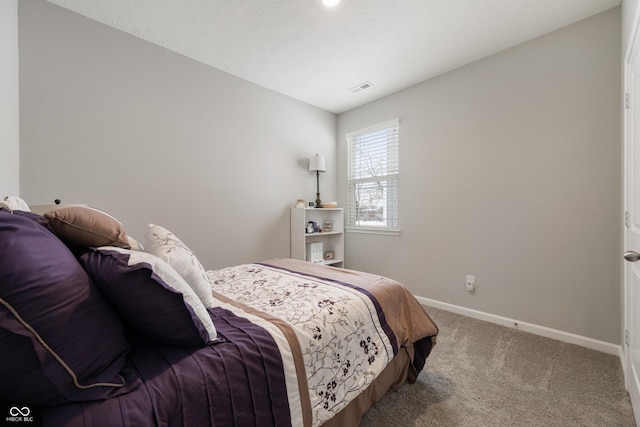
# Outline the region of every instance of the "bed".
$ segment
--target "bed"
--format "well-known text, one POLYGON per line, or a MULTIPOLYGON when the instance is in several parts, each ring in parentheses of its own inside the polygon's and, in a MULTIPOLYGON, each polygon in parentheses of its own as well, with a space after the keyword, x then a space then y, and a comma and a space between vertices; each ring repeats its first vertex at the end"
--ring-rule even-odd
POLYGON ((8 421, 31 417, 33 422, 46 426, 332 426, 357 426, 363 413, 387 392, 415 381, 434 345, 438 329, 424 309, 403 285, 385 277, 291 259, 275 259, 206 271, 190 249, 167 229, 150 223, 142 244, 128 235, 119 221, 105 213, 84 206, 57 208, 43 215, 21 210, 0 209, 0 346, 0 398, 8 421))

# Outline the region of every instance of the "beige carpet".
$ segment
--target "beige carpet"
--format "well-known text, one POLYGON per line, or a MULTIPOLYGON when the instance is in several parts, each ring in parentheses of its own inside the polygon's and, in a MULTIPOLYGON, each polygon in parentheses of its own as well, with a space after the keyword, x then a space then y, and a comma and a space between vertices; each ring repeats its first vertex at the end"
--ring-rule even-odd
POLYGON ((361 427, 413 426, 546 426, 603 426, 635 426, 630 401, 626 391, 619 358, 614 356, 432 308, 427 308, 440 330, 437 343, 416 383, 404 385, 399 391, 388 394, 365 414, 361 427))

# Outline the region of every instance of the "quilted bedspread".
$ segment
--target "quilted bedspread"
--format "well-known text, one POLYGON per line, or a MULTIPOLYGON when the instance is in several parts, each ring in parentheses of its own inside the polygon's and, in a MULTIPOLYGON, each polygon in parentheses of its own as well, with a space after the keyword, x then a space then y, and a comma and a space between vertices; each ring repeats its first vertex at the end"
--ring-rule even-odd
POLYGON ((288 389, 293 425, 321 425, 343 410, 350 402, 371 385, 402 347, 412 355, 414 374, 420 371, 437 335, 437 328, 412 295, 401 285, 389 279, 360 272, 330 268, 296 260, 284 259, 255 264, 248 264, 207 272, 215 296, 229 298, 238 307, 244 307, 248 313, 266 313, 285 322, 286 327, 292 329, 297 343, 290 339, 280 349, 281 353, 295 352, 298 344, 302 360, 296 370, 291 369, 285 372, 291 376, 288 389), (395 316, 395 324, 387 319, 388 315, 395 316), (416 342, 419 355, 415 355, 416 342))
POLYGON ((126 365, 127 375, 142 384, 130 392, 104 401, 72 403, 46 409, 42 414, 43 426, 165 426, 176 427, 229 426, 318 426, 339 420, 338 425, 357 424, 361 413, 393 385, 415 380, 435 342, 438 329, 421 306, 404 286, 385 278, 360 272, 332 268, 294 260, 285 259, 236 266, 208 272, 216 307, 208 310, 218 333, 218 339, 204 348, 182 348, 158 345, 141 341, 134 344, 126 365), (379 379, 392 367, 393 381, 379 379), (351 412, 356 413, 350 418, 340 418, 351 412), (352 411, 355 401, 364 400, 352 411))
POLYGON ((269 334, 259 326, 222 308, 217 307, 208 310, 220 335, 215 342, 204 348, 193 349, 155 345, 145 342, 136 343, 128 357, 127 369, 129 378, 136 376, 143 381, 141 385, 131 392, 111 399, 93 402, 72 403, 46 409, 43 413, 43 426, 57 427, 66 426, 108 427, 133 426, 147 427, 154 426, 178 427, 227 426, 283 426, 292 425, 287 401, 278 397, 285 395, 284 369, 277 346, 269 334))

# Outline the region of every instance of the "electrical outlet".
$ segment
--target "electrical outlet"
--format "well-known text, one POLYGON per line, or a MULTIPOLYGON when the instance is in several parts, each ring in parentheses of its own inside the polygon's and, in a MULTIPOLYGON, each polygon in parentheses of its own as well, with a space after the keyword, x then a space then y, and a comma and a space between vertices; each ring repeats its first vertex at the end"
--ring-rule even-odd
POLYGON ((466 278, 466 287, 468 291, 474 291, 475 289, 475 276, 471 275, 467 275, 466 278))

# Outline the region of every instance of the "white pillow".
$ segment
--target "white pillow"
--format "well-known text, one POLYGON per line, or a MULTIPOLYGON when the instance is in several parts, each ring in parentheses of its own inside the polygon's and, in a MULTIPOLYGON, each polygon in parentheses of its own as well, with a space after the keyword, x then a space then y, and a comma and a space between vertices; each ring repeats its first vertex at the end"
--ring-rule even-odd
POLYGON ((211 285, 206 276, 205 270, 193 252, 174 234, 159 225, 149 224, 144 237, 144 243, 145 251, 154 255, 163 260, 173 267, 191 287, 202 302, 205 307, 213 307, 213 303, 211 285))
POLYGON ((6 196, 0 203, 0 207, 8 209, 10 211, 17 210, 29 212, 31 211, 28 205, 24 200, 19 197, 15 196, 6 196))
POLYGON ((144 251, 144 248, 142 244, 134 238, 128 235, 126 237, 129 244, 131 246, 131 250, 144 251))

